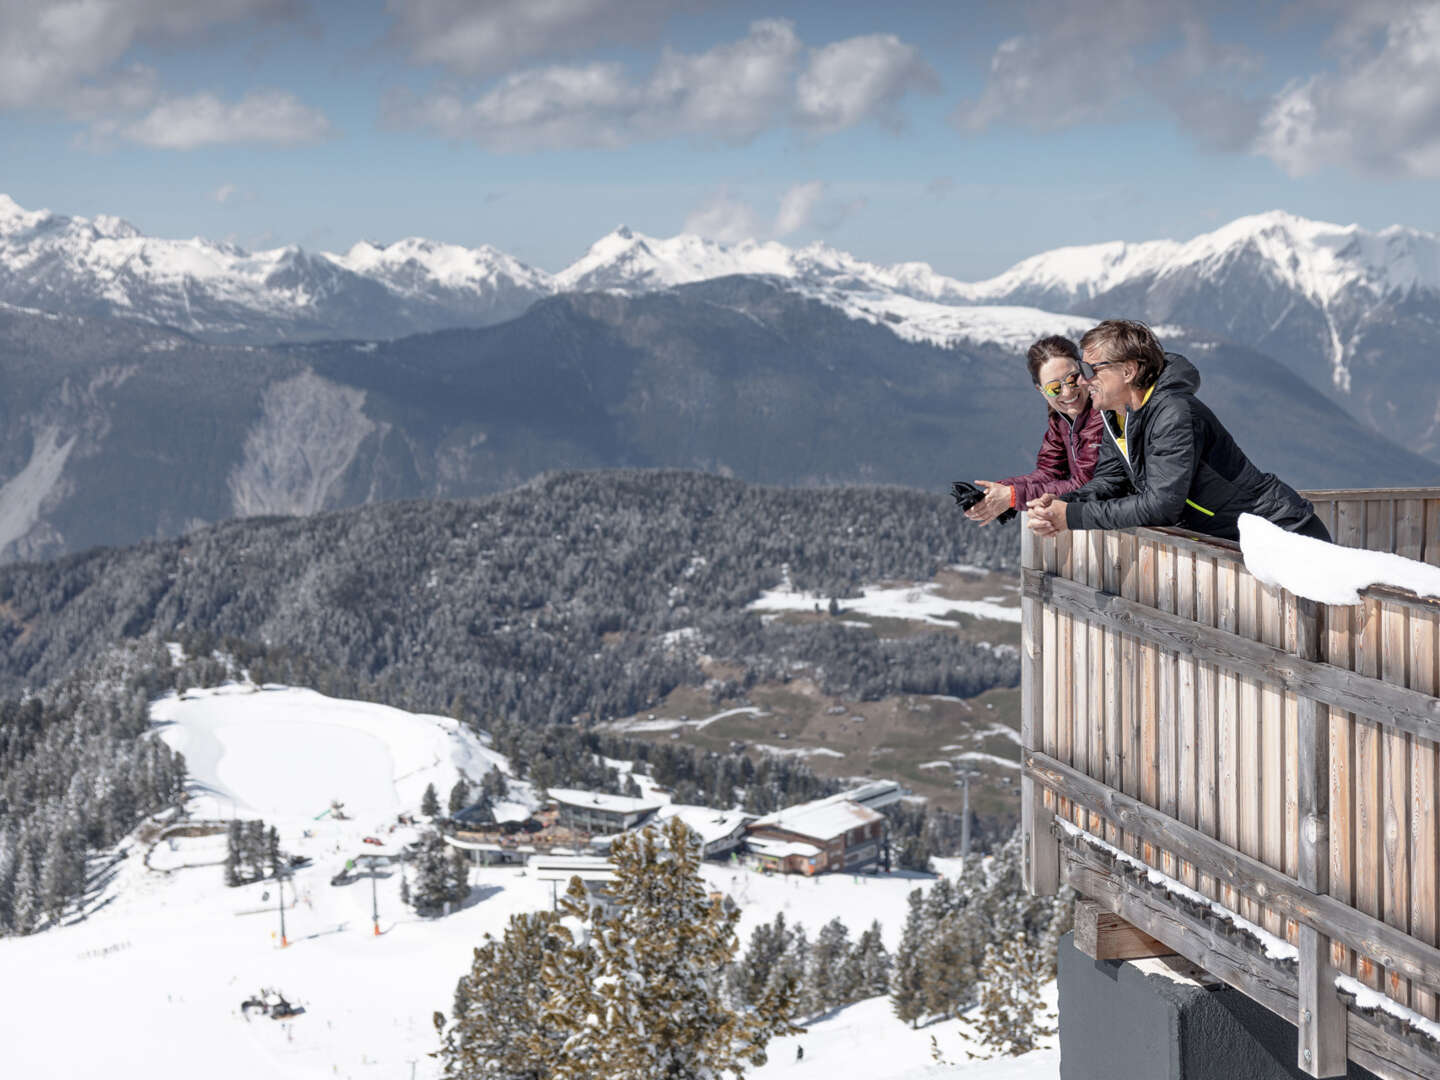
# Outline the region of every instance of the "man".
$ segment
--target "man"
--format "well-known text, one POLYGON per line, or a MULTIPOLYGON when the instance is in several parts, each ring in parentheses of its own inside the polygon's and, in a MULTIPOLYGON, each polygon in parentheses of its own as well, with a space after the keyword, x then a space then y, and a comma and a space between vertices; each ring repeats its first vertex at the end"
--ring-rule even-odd
POLYGON ((1331 538, 1308 501, 1274 475, 1258 471, 1207 406, 1193 395, 1201 382, 1198 371, 1182 356, 1166 353, 1147 325, 1125 320, 1108 320, 1088 331, 1081 340, 1081 376, 1094 408, 1101 411, 1107 436, 1092 480, 1063 499, 1045 494, 1030 504, 1030 527, 1045 536, 1071 529, 1114 529, 1141 526, 1173 526, 1238 541, 1238 519, 1241 513, 1253 513, 1295 532, 1327 541, 1331 538))

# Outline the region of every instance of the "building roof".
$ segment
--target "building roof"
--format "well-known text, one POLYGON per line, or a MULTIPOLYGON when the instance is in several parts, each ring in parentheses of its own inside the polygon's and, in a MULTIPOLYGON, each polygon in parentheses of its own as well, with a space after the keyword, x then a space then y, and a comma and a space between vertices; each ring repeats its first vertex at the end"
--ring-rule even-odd
POLYGON ((786 808, 755 820, 751 825, 752 830, 767 827, 784 830, 822 841, 828 841, 838 837, 853 829, 884 819, 883 815, 874 810, 850 800, 843 794, 786 808))
POLYGON ((779 858, 790 856, 814 857, 820 854, 820 849, 810 844, 752 836, 747 839, 747 846, 756 853, 779 858))
POLYGON ((550 798, 557 803, 578 808, 597 809, 613 813, 626 814, 653 811, 664 805, 661 800, 653 798, 637 798, 572 789, 550 788, 548 792, 550 798))
POLYGON ((728 838, 735 834, 753 816, 739 810, 720 810, 699 806, 680 804, 670 804, 661 808, 658 817, 663 820, 678 816, 700 839, 703 846, 728 838))

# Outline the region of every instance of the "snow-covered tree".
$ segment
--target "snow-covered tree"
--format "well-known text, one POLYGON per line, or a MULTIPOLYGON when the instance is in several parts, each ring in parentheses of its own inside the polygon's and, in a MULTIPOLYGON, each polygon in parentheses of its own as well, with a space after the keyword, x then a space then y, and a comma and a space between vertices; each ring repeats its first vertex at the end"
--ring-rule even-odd
POLYGON ((925 932, 923 890, 916 888, 908 896, 908 911, 901 938, 894 960, 891 985, 892 1006, 897 1017, 915 1027, 919 1018, 924 1012, 924 982, 919 955, 925 932))
POLYGON ((564 1036, 558 1029, 544 1027, 541 1018, 549 993, 541 979, 544 955, 552 945, 548 933, 557 916, 549 912, 513 915, 500 940, 487 934, 482 945, 474 949, 470 971, 458 981, 450 1019, 437 1012, 434 1019, 443 1043, 438 1056, 444 1080, 548 1080, 564 1036))
POLYGON ((1041 995, 1044 967, 1032 943, 1024 933, 1016 933, 987 945, 983 964, 985 980, 980 989, 980 1005, 977 1016, 968 1021, 980 1046, 991 1053, 987 1056, 1024 1054, 1036 1048, 1040 1040, 1054 1034, 1056 1030, 1047 1024, 1046 1010, 1041 995))
POLYGON ((466 808, 470 801, 470 785, 462 775, 456 782, 449 793, 448 804, 448 810, 452 816, 466 808))
POLYGON ((879 921, 874 919, 869 927, 864 931, 842 965, 840 976, 842 1001, 848 1003, 888 993, 891 971, 891 958, 884 946, 879 921))
POLYGON ((423 915, 440 914, 445 904, 462 901, 469 892, 468 867, 457 863, 451 852, 463 858, 463 854, 445 844, 439 832, 431 830, 420 839, 420 848, 415 859, 416 882, 410 892, 411 903, 417 912, 423 915))
POLYGON ((677 818, 662 827, 617 837, 610 852, 616 878, 609 887, 612 916, 593 900, 577 877, 562 902, 564 917, 551 929, 557 948, 544 957, 544 978, 549 994, 544 1021, 567 1036, 549 1080, 670 1080, 743 1075, 747 1067, 765 1062, 765 1046, 773 1036, 799 1032, 790 1019, 794 1006, 793 986, 771 991, 750 1007, 732 1008, 721 998, 719 975, 738 949, 734 928, 740 914, 732 904, 712 901, 699 874, 700 850, 687 827, 677 818))
POLYGON ((439 803, 437 793, 433 782, 428 784, 422 796, 420 807, 420 814, 433 818, 439 815, 439 803))
POLYGON ((822 928, 810 950, 805 973, 805 1004, 808 1012, 816 1014, 830 1010, 850 1000, 845 995, 842 983, 842 969, 851 952, 848 929, 840 918, 836 916, 822 928))

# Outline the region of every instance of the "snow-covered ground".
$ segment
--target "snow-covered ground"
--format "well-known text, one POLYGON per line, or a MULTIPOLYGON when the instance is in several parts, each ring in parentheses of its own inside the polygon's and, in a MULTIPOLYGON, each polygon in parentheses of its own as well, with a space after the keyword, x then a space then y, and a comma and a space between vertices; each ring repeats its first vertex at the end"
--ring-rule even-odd
MULTIPOLYGON (((133 840, 115 878, 84 918, 30 937, 1 939, 5 1077, 113 1080, 324 1078, 436 1077, 432 1013, 449 1009, 455 981, 468 965, 471 949, 487 932, 499 935, 512 914, 550 906, 552 886, 517 868, 476 868, 469 902, 447 918, 422 920, 400 905, 398 869, 374 880, 381 935, 373 932, 371 883, 362 877, 342 887, 328 884, 335 871, 354 853, 382 850, 362 841, 371 835, 391 849, 411 840, 413 829, 395 824, 399 811, 415 811, 426 784, 433 782, 443 799, 462 769, 473 779, 505 759, 451 719, 328 698, 305 689, 230 687, 164 698, 152 708, 158 735, 187 755, 194 788, 194 817, 260 816, 279 828, 283 849, 314 859, 284 886, 286 948, 280 948, 276 886, 270 881, 231 889, 222 885, 223 837, 162 839, 149 855, 133 840), (263 987, 276 987, 306 1011, 290 1022, 243 1018, 238 1004, 263 987), (351 817, 340 821, 324 811, 338 797, 351 817)), ((909 891, 933 880, 922 875, 769 877, 727 865, 711 865, 705 876, 742 906, 741 939, 780 911, 812 930, 838 914, 856 934, 877 917, 888 948, 897 945, 909 891)), ((874 1078, 930 1076, 929 1035, 937 1034, 947 1059, 966 1060, 952 1024, 912 1031, 889 1015, 887 1001, 856 1004, 818 1023, 802 1038, 806 1059, 796 1064, 792 1042, 778 1044, 764 1077, 792 1067, 849 1075, 862 1053, 877 1064, 864 1072, 874 1078)), ((962 1075, 994 1080, 1058 1076, 1055 1052, 1042 1052, 1015 1063, 966 1065, 962 1075)), ((534 797, 527 784, 510 782, 516 812, 534 797)))
MULTIPOLYGON (((954 600, 937 595, 939 585, 932 583, 896 587, 865 586, 863 596, 846 598, 840 602, 842 612, 854 616, 885 617, 919 621, 936 625, 954 624, 945 616, 955 612, 998 621, 1019 622, 1021 615, 1017 599, 1014 605, 1004 602, 1009 598, 997 597, 980 600, 954 600)), ((827 611, 830 597, 801 591, 783 585, 767 591, 748 605, 749 609, 761 612, 827 611)))

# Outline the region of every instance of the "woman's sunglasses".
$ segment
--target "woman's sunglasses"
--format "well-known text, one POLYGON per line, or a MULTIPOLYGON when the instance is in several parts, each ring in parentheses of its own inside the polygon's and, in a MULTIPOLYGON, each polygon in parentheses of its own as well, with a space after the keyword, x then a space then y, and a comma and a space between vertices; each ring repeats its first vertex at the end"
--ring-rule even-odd
POLYGON ((1052 380, 1040 386, 1042 393, 1049 398, 1057 398, 1064 390, 1077 388, 1081 374, 1080 372, 1073 372, 1061 380, 1052 380))

